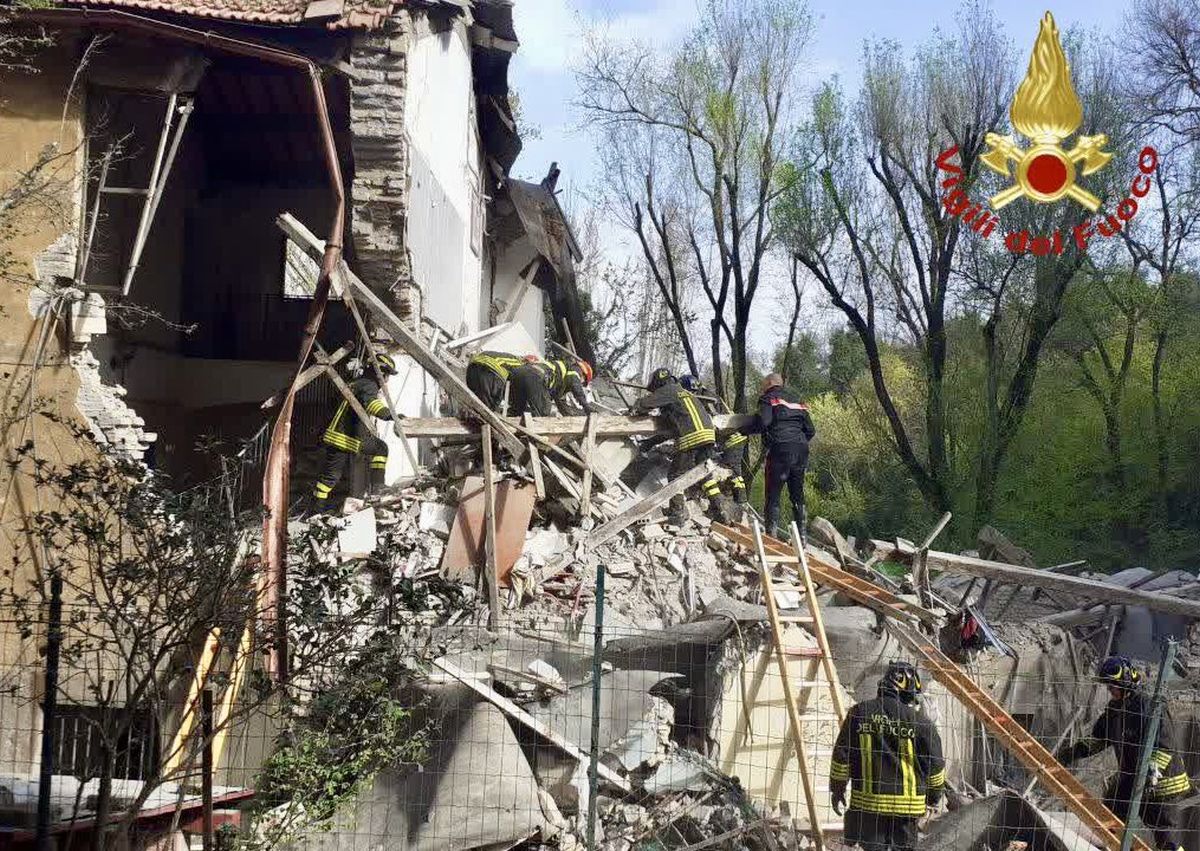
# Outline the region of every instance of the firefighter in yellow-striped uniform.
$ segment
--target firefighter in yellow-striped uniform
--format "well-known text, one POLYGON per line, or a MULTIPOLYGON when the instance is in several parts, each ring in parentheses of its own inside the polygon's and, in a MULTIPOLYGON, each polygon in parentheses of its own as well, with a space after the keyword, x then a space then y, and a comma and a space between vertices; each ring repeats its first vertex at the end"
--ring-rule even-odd
MULTIPOLYGON (((744 475, 745 447, 749 438, 739 431, 734 431, 722 440, 716 450, 722 463, 730 472, 729 485, 734 502, 742 506, 748 502, 747 488, 744 475)), ((685 375, 680 378, 680 384, 686 390, 704 398, 702 400, 711 414, 731 414, 732 410, 724 399, 708 391, 695 376, 685 375)))
MULTIPOLYGON (((649 393, 635 401, 633 408, 637 412, 645 414, 657 408, 675 429, 675 453, 670 469, 670 477, 674 478, 698 464, 708 461, 714 449, 716 436, 711 417, 704 404, 690 392, 684 389, 668 369, 660 368, 653 373, 647 387, 649 393)), ((710 475, 701 482, 700 489, 709 500, 711 511, 724 520, 728 513, 725 509, 719 485, 710 475)), ((670 517, 676 524, 686 519, 686 500, 682 493, 670 500, 670 517)))
MULTIPOLYGON (((373 433, 367 424, 363 423, 348 401, 343 398, 321 438, 325 456, 313 493, 314 507, 319 511, 329 511, 329 498, 354 456, 365 456, 369 465, 368 492, 373 492, 383 485, 388 456, 388 445, 373 433)), ((365 411, 371 416, 386 420, 394 419, 372 370, 368 368, 362 376, 351 382, 350 389, 365 411)), ((377 353, 375 359, 382 375, 395 375, 397 371, 394 359, 389 354, 377 353)))
MULTIPOLYGON (((1152 714, 1152 700, 1144 693, 1145 676, 1126 656, 1110 656, 1100 662, 1094 680, 1108 686, 1111 700, 1094 725, 1090 735, 1071 745, 1065 745, 1054 755, 1065 765, 1097 754, 1111 746, 1116 754, 1119 769, 1106 787, 1104 804, 1122 821, 1126 820, 1131 806, 1141 750, 1152 714)), ((1162 851, 1182 851, 1177 831, 1178 802, 1190 793, 1192 785, 1184 765, 1175 749, 1175 733, 1171 719, 1165 711, 1161 716, 1157 739, 1151 751, 1149 771, 1141 802, 1140 813, 1142 823, 1153 831, 1156 848, 1162 851)))
POLYGON ((502 408, 504 404, 505 392, 512 370, 526 363, 529 359, 504 352, 494 351, 481 351, 470 358, 466 372, 466 385, 492 411, 503 414, 502 408))
POLYGON ((941 799, 945 784, 945 766, 940 738, 931 720, 918 708, 922 686, 919 673, 911 662, 891 662, 878 687, 878 697, 856 704, 848 713, 835 742, 831 763, 830 788, 834 811, 840 815, 845 808, 847 783, 852 785, 849 808, 845 813, 845 844, 858 845, 865 851, 910 851, 917 846, 917 821, 941 799))
POLYGON ((534 416, 552 416, 552 404, 564 413, 569 413, 564 404, 568 394, 572 397, 576 405, 586 414, 591 412, 592 407, 583 389, 591 383, 594 371, 588 362, 581 360, 571 362, 561 359, 539 360, 535 358, 510 370, 510 415, 518 417, 528 413, 534 416))

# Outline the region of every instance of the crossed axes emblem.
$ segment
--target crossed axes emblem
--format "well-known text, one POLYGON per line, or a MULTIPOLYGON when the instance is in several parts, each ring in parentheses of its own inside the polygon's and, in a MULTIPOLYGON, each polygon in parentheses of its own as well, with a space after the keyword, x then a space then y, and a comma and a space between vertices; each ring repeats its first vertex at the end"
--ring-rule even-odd
POLYGON ((1077 167, 1082 164, 1082 175, 1089 175, 1103 168, 1112 159, 1112 154, 1101 149, 1108 142, 1105 134, 1079 137, 1073 148, 1066 152, 1056 140, 1042 141, 1027 150, 1020 147, 1012 137, 989 132, 984 139, 990 149, 980 158, 987 167, 1006 177, 1014 177, 1009 164, 1016 164, 1015 183, 989 198, 993 210, 998 210, 1020 197, 1047 204, 1067 195, 1092 212, 1099 209, 1100 199, 1076 183, 1077 167))

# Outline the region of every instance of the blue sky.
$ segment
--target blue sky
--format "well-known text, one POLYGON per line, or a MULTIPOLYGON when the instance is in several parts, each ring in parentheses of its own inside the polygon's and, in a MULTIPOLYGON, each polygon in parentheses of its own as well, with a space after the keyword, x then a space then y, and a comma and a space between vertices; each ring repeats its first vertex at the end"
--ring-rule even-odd
MULTIPOLYGON (((527 140, 513 171, 519 177, 540 181, 552 160, 562 169, 559 187, 565 191, 569 206, 577 212, 599 179, 597 154, 587 133, 579 130, 580 118, 572 109, 576 89, 571 67, 580 35, 588 23, 602 22, 611 33, 647 39, 665 47, 682 37, 696 16, 697 0, 514 0, 515 23, 521 44, 509 77, 520 93, 527 122, 539 128, 540 138, 527 140)), ((815 20, 815 35, 809 54, 808 83, 813 84, 837 74, 848 93, 855 93, 862 77, 859 67, 863 40, 878 38, 894 39, 908 52, 930 38, 935 28, 954 29, 959 1, 886 0, 808 0, 815 20)), ((1027 58, 1043 14, 1049 8, 1060 28, 1091 30, 1113 35, 1119 30, 1128 3, 1115 0, 1057 0, 1048 7, 1045 0, 993 0, 992 7, 1016 49, 1027 58)), ((768 271, 768 283, 754 307, 750 347, 758 354, 772 350, 778 343, 777 323, 768 322, 771 311, 785 305, 790 311, 791 295, 777 271, 768 271)), ((605 258, 616 262, 640 256, 634 237, 618 225, 601 221, 599 237, 605 258)), ((813 287, 805 298, 804 327, 813 330, 839 318, 825 310, 813 287)))
MULTIPOLYGON (((522 45, 514 61, 512 79, 520 93, 528 121, 540 129, 541 139, 527 141, 515 168, 516 175, 541 179, 551 161, 558 161, 564 181, 584 188, 595 178, 595 155, 585 133, 577 132, 578 118, 571 109, 576 87, 571 71, 572 53, 586 21, 606 21, 616 33, 631 33, 667 44, 685 32, 696 13, 694 0, 514 0, 517 32, 522 45)), ((809 0, 817 24, 809 72, 814 81, 837 73, 851 91, 857 85, 859 57, 864 38, 881 37, 893 39, 910 49, 927 39, 935 27, 952 28, 959 5, 955 2, 932 2, 928 0, 855 2, 850 0, 809 0)), ((1048 7, 1062 28, 1080 27, 1108 32, 1115 31, 1128 4, 1114 0, 1056 0, 1050 7, 1045 1, 1009 0, 992 5, 1009 35, 1024 52, 1032 46, 1040 17, 1048 7)))

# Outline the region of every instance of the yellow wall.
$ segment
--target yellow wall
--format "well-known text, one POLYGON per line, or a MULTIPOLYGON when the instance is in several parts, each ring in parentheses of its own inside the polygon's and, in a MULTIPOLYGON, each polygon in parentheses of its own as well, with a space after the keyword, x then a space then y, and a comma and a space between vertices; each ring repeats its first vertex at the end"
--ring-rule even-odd
MULTIPOLYGON (((75 64, 72 40, 64 38, 43 53, 39 73, 0 72, 0 193, 11 189, 37 162, 48 146, 54 145, 58 155, 40 172, 38 197, 5 214, 0 251, 10 259, 0 279, 0 392, 3 396, 0 420, 0 442, 7 458, 14 449, 32 440, 37 456, 58 464, 80 459, 81 447, 67 426, 38 414, 27 417, 31 398, 35 411, 46 410, 58 417, 78 421, 74 402, 79 383, 69 361, 65 321, 61 322, 44 346, 36 376, 31 375, 43 324, 30 310, 31 296, 37 300, 35 259, 59 238, 75 230, 81 156, 78 96, 66 104, 75 64)), ((41 678, 37 650, 38 637, 22 641, 9 613, 0 609, 0 686, 15 680, 22 688, 22 697, 0 700, 0 771, 33 771, 41 716, 33 702, 39 695, 41 678)), ((45 505, 21 475, 13 476, 6 462, 0 469, 0 564, 15 571, 0 578, 4 590, 25 588, 39 575, 34 553, 21 529, 30 513, 45 505)))

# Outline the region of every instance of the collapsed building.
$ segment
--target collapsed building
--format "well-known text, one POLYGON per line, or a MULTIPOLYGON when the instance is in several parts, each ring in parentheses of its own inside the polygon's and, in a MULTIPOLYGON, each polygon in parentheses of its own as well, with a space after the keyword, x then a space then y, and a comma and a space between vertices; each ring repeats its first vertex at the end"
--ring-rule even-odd
MULTIPOLYGON (((1118 649, 1152 661, 1155 638, 1185 635, 1200 616, 1190 575, 1082 577, 1038 566, 999 535, 987 531, 976 554, 947 554, 903 541, 847 541, 818 520, 802 571, 799 552, 695 515, 681 528, 662 523, 661 505, 704 473, 701 467, 673 481, 636 443, 665 427, 650 417, 598 416, 517 422, 482 411, 461 382, 464 356, 480 346, 546 353, 546 307, 565 347, 585 346, 570 266, 579 253, 554 195, 554 173, 538 185, 508 176, 519 147, 505 79, 516 39, 507 2, 114 0, 24 13, 25 23, 53 34, 37 61, 41 74, 5 77, 0 132, 7 169, 21 173, 49 150, 68 200, 62 217, 29 222, 13 249, 29 262, 34 287, 5 289, 5 356, 18 398, 47 400, 61 420, 83 420, 97 444, 188 482, 204 480, 206 460, 195 444, 212 436, 239 446, 249 491, 261 485, 273 432, 263 399, 287 410, 297 468, 341 393, 331 375, 362 331, 398 356, 401 373, 387 382, 404 434, 389 434, 388 490, 334 518, 291 522, 293 540, 318 527, 330 533, 306 557, 357 567, 377 594, 398 599, 386 626, 414 661, 402 687, 421 692, 428 725, 439 733, 421 766, 382 770, 347 811, 297 843, 305 847, 466 849, 595 842, 611 849, 835 846, 840 825, 827 800, 830 747, 846 704, 872 695, 887 662, 916 655, 939 666, 925 703, 945 741, 952 809, 924 826, 927 847, 1111 849, 1111 829, 1085 817, 1105 770, 1087 773, 1089 799, 1042 793, 1031 781, 1067 790, 1043 757, 1011 752, 1013 743, 1045 743, 1078 734, 1103 701, 1087 676, 1094 656, 1118 649), (323 311, 314 379, 298 387, 295 351, 321 293, 319 265, 331 256, 335 294, 323 311), (808 571, 821 595, 781 585, 808 571), (515 461, 503 471, 492 461, 493 441, 515 461), (60 319, 59 334, 37 347, 39 330, 60 319)), ((5 640, 0 661, 28 684, 24 700, 0 694, 0 804, 27 815, 36 793, 42 720, 24 644, 5 640)), ((248 834, 257 826, 241 816, 267 741, 260 730, 241 729, 215 764, 217 810, 248 834)), ((197 796, 176 784, 144 804, 142 844, 169 843, 200 830, 197 796)), ((1197 771, 1195 703, 1185 678, 1172 697, 1190 771, 1197 771)), ((33 497, 15 477, 5 502, 5 556, 22 551, 19 514, 33 497)), ((63 822, 89 815, 90 787, 63 775, 55 788, 63 822)), ((86 450, 48 418, 35 438, 63 462, 86 450)), ((25 821, 4 826, 0 841, 27 848, 33 834, 25 821)), ((20 416, 6 425, 8 448, 30 439, 20 416)), ((83 733, 61 728, 60 766, 83 733)))

